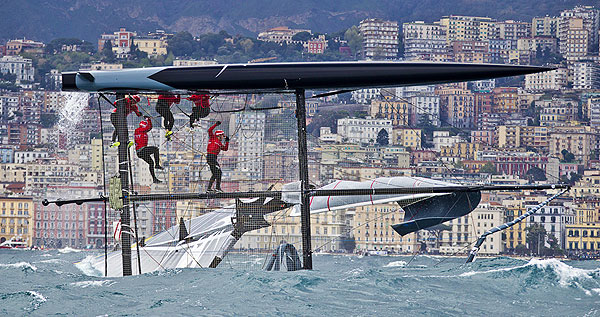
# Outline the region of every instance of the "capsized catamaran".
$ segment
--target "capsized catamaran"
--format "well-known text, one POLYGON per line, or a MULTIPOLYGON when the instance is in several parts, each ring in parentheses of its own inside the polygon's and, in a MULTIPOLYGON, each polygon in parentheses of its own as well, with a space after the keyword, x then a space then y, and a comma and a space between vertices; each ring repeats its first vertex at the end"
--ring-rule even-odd
MULTIPOLYGON (((301 199, 299 182, 285 184, 281 191, 270 192, 271 197, 266 197, 265 192, 257 192, 257 198, 236 198, 236 203, 185 221, 147 239, 140 247, 141 272, 146 273, 163 269, 186 268, 203 268, 216 267, 246 232, 272 226, 263 216, 292 207, 291 216, 299 216, 299 206, 301 199)), ((312 214, 348 208, 392 202, 396 202, 405 212, 403 221, 392 226, 394 230, 403 235, 423 229, 466 215, 476 208, 481 198, 481 190, 527 189, 529 185, 507 187, 503 186, 464 186, 442 181, 418 177, 383 177, 361 182, 340 180, 317 189, 312 190, 310 208, 312 214)), ((122 262, 121 252, 116 251, 108 254, 108 276, 122 276, 122 262)), ((104 257, 99 257, 92 261, 92 266, 100 272, 104 270, 104 257)), ((137 254, 132 252, 132 270, 134 274, 139 273, 137 254)), ((131 195, 130 200, 141 201, 148 197, 131 195)), ((547 185, 548 190, 555 187, 547 185)), ((545 187, 537 185, 536 189, 545 187)))

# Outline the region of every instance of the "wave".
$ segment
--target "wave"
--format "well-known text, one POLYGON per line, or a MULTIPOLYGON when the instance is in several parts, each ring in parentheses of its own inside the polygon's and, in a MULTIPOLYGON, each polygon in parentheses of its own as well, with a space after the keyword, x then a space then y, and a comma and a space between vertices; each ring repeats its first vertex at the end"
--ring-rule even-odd
POLYGON ((75 263, 75 266, 80 270, 86 275, 93 276, 103 276, 102 272, 101 272, 94 268, 93 264, 94 262, 95 256, 91 255, 89 255, 79 262, 75 263))
POLYGON ((59 248, 58 252, 63 254, 68 253, 81 252, 82 250, 75 249, 68 247, 64 247, 66 248, 60 249, 59 248))
POLYGON ((31 270, 31 271, 35 271, 38 269, 35 266, 27 262, 17 262, 19 263, 5 264, 1 264, 0 262, 0 269, 1 267, 12 268, 20 268, 24 271, 31 270))
POLYGON ((385 265, 383 266, 385 267, 404 267, 408 264, 407 263, 406 261, 394 261, 389 263, 385 265))
POLYGON ((91 287, 110 286, 114 284, 116 282, 109 280, 98 280, 96 281, 83 281, 71 283, 69 284, 71 285, 83 288, 91 287))

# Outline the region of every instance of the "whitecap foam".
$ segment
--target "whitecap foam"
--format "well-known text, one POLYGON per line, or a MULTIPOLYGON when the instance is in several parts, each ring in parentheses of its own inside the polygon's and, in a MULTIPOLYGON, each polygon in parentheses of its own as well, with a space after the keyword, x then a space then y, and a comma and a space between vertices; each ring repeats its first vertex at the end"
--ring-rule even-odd
POLYGON ((406 261, 394 261, 389 263, 385 265, 383 266, 385 267, 404 267, 408 264, 407 263, 406 261))
POLYGON ((75 263, 75 266, 80 270, 86 275, 95 276, 102 276, 102 272, 101 272, 94 268, 93 264, 94 262, 95 256, 91 255, 89 255, 79 262, 75 263))
POLYGON ((27 293, 33 297, 34 297, 35 300, 41 303, 42 302, 46 302, 47 300, 43 295, 35 291, 27 291, 27 293))
POLYGON ((35 266, 27 262, 17 262, 19 263, 3 264, 0 263, 0 267, 16 268, 31 269, 32 271, 36 271, 38 269, 35 266))
POLYGON ((109 280, 97 280, 95 281, 83 281, 71 283, 69 284, 74 286, 83 288, 92 287, 109 286, 114 284, 116 282, 109 280))
POLYGON ((543 269, 551 269, 556 274, 559 279, 559 283, 564 286, 568 285, 572 281, 580 278, 587 279, 592 278, 591 274, 595 270, 587 270, 573 267, 566 264, 556 259, 533 259, 526 265, 532 265, 538 268, 543 269))
POLYGON ((66 253, 81 252, 82 250, 75 249, 68 247, 66 247, 62 249, 57 250, 59 251, 57 252, 64 254, 66 253))
POLYGON ((596 293, 600 295, 600 288, 595 288, 591 289, 591 291, 596 293))

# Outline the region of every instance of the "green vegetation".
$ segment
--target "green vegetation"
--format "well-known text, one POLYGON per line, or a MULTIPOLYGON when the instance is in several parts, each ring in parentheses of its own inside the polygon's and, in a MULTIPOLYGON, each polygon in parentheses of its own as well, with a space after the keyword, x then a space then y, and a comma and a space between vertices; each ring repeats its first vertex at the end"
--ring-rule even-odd
POLYGON ((384 129, 382 128, 378 133, 376 142, 377 142, 378 145, 383 146, 387 146, 389 143, 389 136, 388 132, 384 129))
POLYGON ((490 162, 487 163, 481 167, 480 172, 482 173, 497 174, 497 170, 494 164, 490 162))

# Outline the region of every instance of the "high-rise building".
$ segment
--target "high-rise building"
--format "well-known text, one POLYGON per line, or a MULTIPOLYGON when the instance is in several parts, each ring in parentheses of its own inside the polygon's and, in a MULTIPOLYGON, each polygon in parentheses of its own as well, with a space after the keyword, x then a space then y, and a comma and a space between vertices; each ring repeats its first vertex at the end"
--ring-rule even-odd
POLYGON ((399 36, 398 23, 395 21, 387 21, 379 19, 367 19, 360 22, 359 29, 363 39, 363 56, 368 59, 392 59, 397 58, 399 43, 398 44, 399 36))
POLYGON ((596 89, 600 88, 600 64, 593 62, 577 62, 573 64, 573 89, 579 90, 590 89, 596 89))
POLYGON ((454 41, 476 41, 478 40, 483 41, 496 38, 496 33, 495 20, 485 17, 458 16, 452 15, 450 16, 445 16, 440 20, 440 24, 446 28, 446 39, 449 44, 454 41))
POLYGON ((540 36, 554 37, 558 37, 558 28, 559 18, 555 17, 551 17, 545 16, 547 17, 537 17, 533 18, 532 23, 532 29, 531 33, 533 37, 540 36))
POLYGON ((446 41, 446 29, 441 25, 437 23, 426 23, 422 21, 415 21, 417 22, 404 23, 402 31, 403 33, 404 55, 404 59, 432 60, 432 56, 442 54, 448 54, 448 49, 446 41))
POLYGON ((230 118, 230 134, 236 133, 236 142, 231 143, 233 150, 237 150, 238 156, 238 162, 236 168, 237 171, 245 172, 252 179, 261 179, 263 175, 263 160, 266 113, 257 111, 255 112, 242 112, 233 114, 230 118))
POLYGON ((414 122, 411 120, 412 106, 410 102, 406 100, 401 101, 383 100, 372 100, 370 107, 370 116, 376 118, 382 118, 391 120, 393 126, 407 126, 414 122))
POLYGON ((497 30, 497 38, 504 39, 513 41, 517 41, 518 39, 531 37, 531 30, 532 24, 528 22, 523 22, 511 20, 500 22, 495 23, 497 30))
POLYGON ((559 18, 558 33, 560 52, 562 54, 566 54, 567 50, 567 45, 569 36, 582 36, 573 34, 569 35, 569 30, 573 28, 571 20, 574 19, 581 19, 581 27, 588 31, 588 40, 589 44, 587 48, 590 52, 598 51, 598 41, 600 22, 600 11, 592 6, 578 6, 572 9, 562 11, 559 18))

